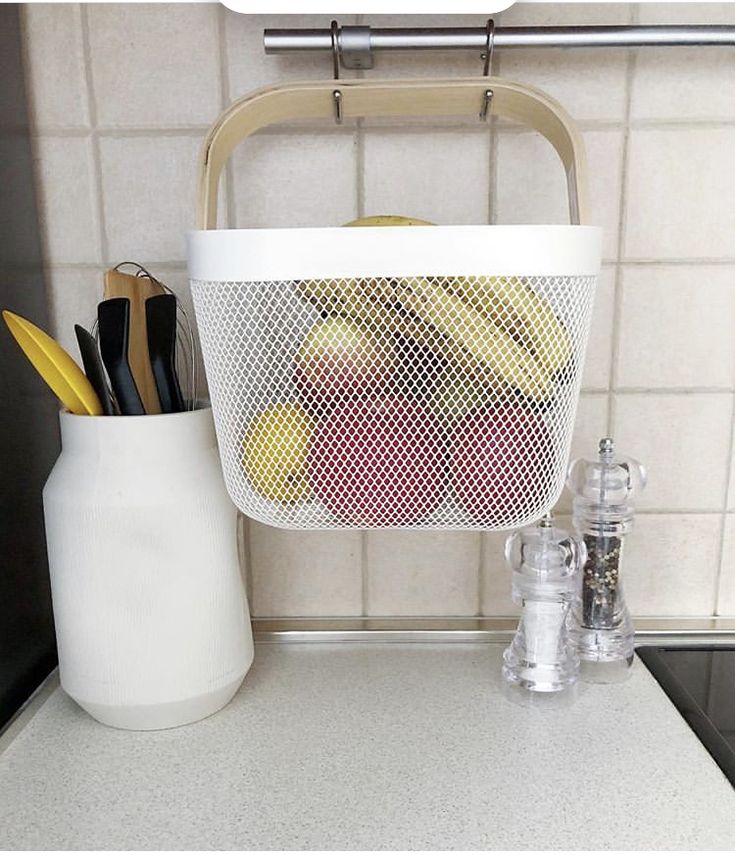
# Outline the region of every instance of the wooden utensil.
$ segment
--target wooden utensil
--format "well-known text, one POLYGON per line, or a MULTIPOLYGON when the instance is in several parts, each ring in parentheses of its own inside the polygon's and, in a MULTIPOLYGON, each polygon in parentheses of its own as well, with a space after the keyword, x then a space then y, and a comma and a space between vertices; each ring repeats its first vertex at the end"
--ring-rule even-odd
POLYGON ((126 297, 130 302, 128 361, 135 383, 146 413, 157 414, 162 412, 149 356, 145 307, 145 302, 148 297, 166 293, 161 285, 151 278, 133 275, 114 270, 109 270, 105 273, 104 294, 105 299, 126 297))
POLYGON ((103 411, 101 403, 92 385, 76 362, 57 342, 41 329, 26 319, 6 310, 1 313, 11 333, 31 363, 52 390, 72 414, 81 415, 101 415, 103 411))

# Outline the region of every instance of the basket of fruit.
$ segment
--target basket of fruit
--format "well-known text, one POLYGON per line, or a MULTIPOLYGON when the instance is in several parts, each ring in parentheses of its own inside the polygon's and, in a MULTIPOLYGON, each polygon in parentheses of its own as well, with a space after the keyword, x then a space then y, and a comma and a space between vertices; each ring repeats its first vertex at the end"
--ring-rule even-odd
POLYGON ((260 91, 235 103, 211 129, 202 158, 198 229, 189 234, 189 271, 225 479, 232 499, 247 516, 282 528, 472 528, 488 530, 517 527, 539 517, 554 505, 563 486, 600 258, 600 230, 583 224, 583 153, 575 129, 561 108, 541 93, 519 84, 493 79, 416 82, 340 81, 345 116, 464 114, 480 104, 486 90, 492 88, 492 112, 526 122, 546 136, 556 148, 567 171, 573 226, 443 226, 398 216, 365 217, 343 227, 276 229, 216 230, 217 186, 221 170, 235 145, 263 125, 296 117, 331 117, 333 83, 294 84, 260 91))

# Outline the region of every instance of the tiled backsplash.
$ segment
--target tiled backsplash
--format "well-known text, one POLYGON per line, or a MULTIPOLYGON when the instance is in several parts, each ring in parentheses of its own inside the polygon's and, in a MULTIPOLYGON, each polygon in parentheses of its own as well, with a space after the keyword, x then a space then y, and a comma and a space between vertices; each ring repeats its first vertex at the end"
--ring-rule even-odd
MULTIPOLYGON (((537 84, 559 99, 580 123, 589 152, 593 218, 605 228, 605 258, 572 453, 593 454, 599 436, 611 431, 621 450, 646 462, 651 478, 626 558, 627 592, 636 615, 735 615, 735 469, 732 450, 735 356, 735 67, 726 49, 698 49, 495 52, 495 72, 537 84)), ((228 102, 255 87, 284 79, 323 78, 331 72, 326 56, 265 57, 261 41, 263 26, 325 26, 331 16, 243 17, 217 4, 25 5, 24 14, 50 297, 58 337, 73 349, 73 323, 93 317, 104 267, 132 257, 153 269, 188 301, 183 234, 193 220, 196 155, 208 125, 228 102)), ((365 213, 404 213, 445 223, 565 221, 563 171, 543 139, 508 124, 468 121, 424 121, 408 126, 393 122, 275 128, 252 139, 236 153, 221 196, 220 220, 237 226, 334 225, 365 213)), ((504 534, 376 532, 297 533, 248 524, 247 550, 253 612, 262 616, 504 615, 514 611, 502 554, 504 534)), ((514 7, 496 18, 500 24, 660 22, 735 23, 735 6, 660 3, 647 5, 530 5, 514 7)), ((379 55, 372 76, 471 75, 480 71, 480 58, 463 54, 379 55)), ((483 25, 482 17, 422 16, 421 24, 483 25)), ((408 18, 372 16, 373 25, 407 25, 408 18)), ((561 519, 568 522, 569 500, 563 497, 561 519)))

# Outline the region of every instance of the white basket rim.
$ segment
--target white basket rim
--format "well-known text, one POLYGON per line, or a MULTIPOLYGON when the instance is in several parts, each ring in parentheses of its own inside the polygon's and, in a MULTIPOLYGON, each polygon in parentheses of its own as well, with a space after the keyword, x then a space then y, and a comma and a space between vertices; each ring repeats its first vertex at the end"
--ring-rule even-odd
POLYGON ((354 227, 192 230, 187 235, 189 275, 192 279, 203 281, 284 281, 318 278, 491 275, 502 276, 593 276, 600 273, 602 230, 594 226, 563 225, 444 225, 404 227, 354 227))

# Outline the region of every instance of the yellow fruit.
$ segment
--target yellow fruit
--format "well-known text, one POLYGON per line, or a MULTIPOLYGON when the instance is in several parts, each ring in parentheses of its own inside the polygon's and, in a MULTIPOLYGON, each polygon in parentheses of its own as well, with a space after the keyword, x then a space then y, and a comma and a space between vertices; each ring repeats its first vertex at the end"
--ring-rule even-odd
POLYGON ((438 330, 467 352, 481 372, 488 371, 497 378, 519 389, 522 393, 540 400, 548 399, 553 390, 551 375, 545 366, 491 320, 454 294, 440 286, 425 279, 401 279, 399 297, 401 305, 438 330))
POLYGON ((313 432, 313 424, 311 418, 301 405, 294 403, 281 403, 268 408, 253 418, 242 443, 243 456, 242 461, 246 472, 255 489, 263 496, 272 500, 291 503, 310 497, 311 489, 307 479, 307 456, 313 432))
POLYGON ((375 215, 360 218, 344 224, 346 227, 367 226, 429 226, 434 224, 418 218, 406 217, 398 215, 375 215))
POLYGON ((467 303, 490 319, 499 327, 518 341, 535 355, 538 360, 552 373, 564 367, 572 357, 572 347, 568 332, 546 299, 517 277, 496 277, 480 278, 471 276, 455 278, 445 282, 448 288, 463 298, 467 303))

